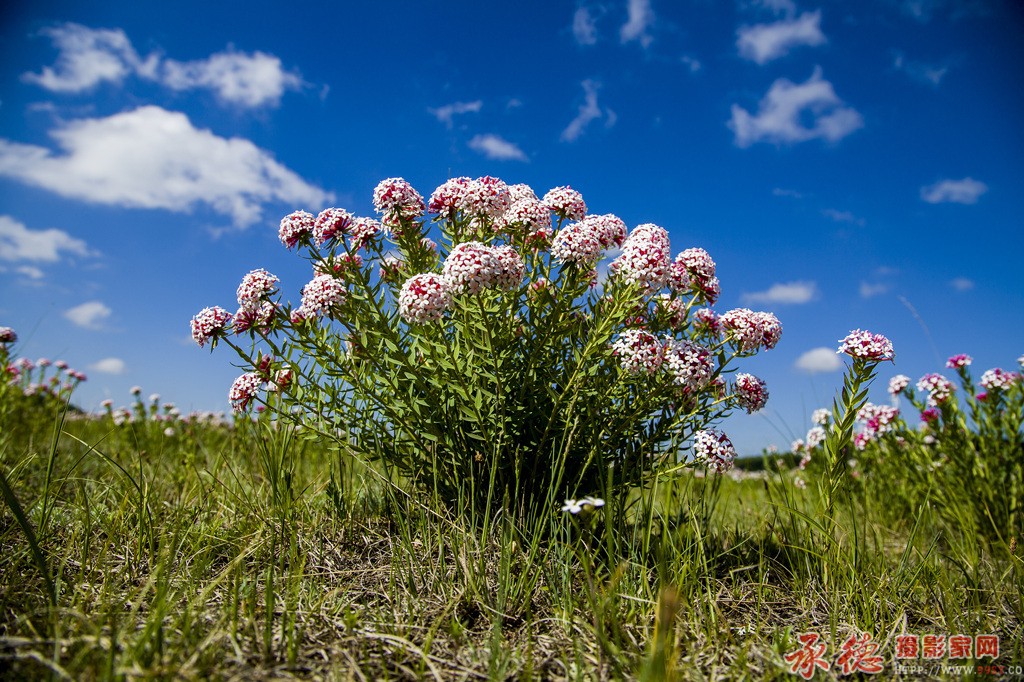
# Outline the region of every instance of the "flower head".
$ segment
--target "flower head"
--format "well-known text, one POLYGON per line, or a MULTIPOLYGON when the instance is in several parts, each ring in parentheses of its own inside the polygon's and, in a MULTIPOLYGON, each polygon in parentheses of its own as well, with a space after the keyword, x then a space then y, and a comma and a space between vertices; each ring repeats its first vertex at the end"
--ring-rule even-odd
POLYGON ((225 335, 233 317, 230 312, 222 308, 214 306, 205 308, 191 319, 191 331, 193 340, 202 348, 207 341, 211 341, 215 343, 218 338, 225 335))
POLYGON ((756 376, 746 373, 741 373, 736 376, 734 381, 737 404, 749 414, 759 411, 766 405, 769 395, 765 382, 756 376))
POLYGON ((320 212, 316 218, 313 229, 313 236, 317 245, 322 245, 328 241, 343 236, 348 230, 353 220, 352 214, 341 208, 329 208, 320 212))
POLYGON ((350 236, 350 242, 352 250, 358 250, 363 248, 374 239, 378 237, 386 234, 386 228, 378 221, 371 218, 359 217, 353 219, 351 223, 348 227, 348 232, 350 236))
POLYGON ((729 310, 719 318, 723 330, 728 333, 737 350, 744 353, 755 352, 760 346, 769 349, 774 348, 781 336, 782 326, 774 314, 763 312, 754 312, 745 308, 729 310))
POLYGON ((983 375, 980 381, 981 385, 989 392, 1006 390, 1021 380, 1021 375, 1016 372, 1008 372, 998 368, 994 368, 986 371, 983 375))
POLYGON ((957 354, 949 358, 946 363, 946 367, 952 369, 960 369, 971 365, 974 359, 970 356, 965 354, 957 354))
POLYGON ((484 176, 475 180, 471 180, 465 184, 464 189, 458 199, 458 207, 465 215, 476 218, 496 219, 508 209, 511 203, 510 196, 507 185, 502 180, 488 176, 484 176))
POLYGON ((827 435, 824 426, 815 426, 809 429, 805 437, 806 439, 806 444, 808 449, 812 449, 823 443, 827 435))
POLYGON ((822 426, 826 426, 829 424, 831 417, 831 412, 826 408, 820 408, 813 411, 812 414, 811 419, 814 424, 822 426))
POLYGON ((946 401, 954 390, 952 383, 943 375, 935 373, 930 373, 925 375, 917 382, 916 386, 917 390, 928 393, 927 403, 929 406, 936 407, 946 401))
POLYGON ((270 328, 278 309, 278 305, 271 301, 265 301, 255 306, 243 306, 238 309, 234 316, 232 324, 234 332, 238 334, 254 329, 264 334, 270 328))
POLYGON ((561 510, 564 513, 569 513, 573 515, 579 515, 581 512, 586 514, 594 511, 604 506, 605 502, 604 499, 588 496, 579 500, 571 499, 567 499, 561 510))
POLYGON ((433 273, 426 273, 413 276, 403 284, 399 297, 399 313, 407 323, 422 323, 440 320, 445 312, 452 304, 452 297, 447 278, 433 273))
POLYGON ((422 215, 425 209, 425 204, 422 196, 403 178, 388 178, 378 183, 373 192, 374 206, 377 212, 390 218, 406 219, 422 215))
POLYGON ((614 353, 618 357, 624 372, 629 375, 648 374, 654 374, 661 366, 665 359, 664 347, 653 334, 639 329, 625 329, 612 345, 614 353))
POLYGON ((10 327, 0 327, 0 345, 7 345, 16 342, 18 337, 14 329, 10 327))
POLYGON ((546 235, 551 232, 551 213, 550 209, 534 197, 523 197, 513 202, 509 207, 494 223, 494 229, 499 232, 510 234, 524 233, 533 236, 542 234, 546 235))
POLYGON ((445 219, 453 219, 462 204, 462 198, 471 179, 467 177, 457 177, 447 181, 435 189, 429 200, 428 207, 429 211, 445 219))
POLYGON ((263 269, 258 269, 250 272, 243 279, 237 290, 237 299, 240 306, 248 308, 259 308, 265 298, 274 292, 280 279, 263 269))
POLYGON ((499 264, 491 247, 476 241, 458 243, 450 252, 443 265, 443 274, 448 283, 452 295, 470 294, 474 295, 495 284, 499 264))
POLYGON ((603 249, 597 234, 588 226, 583 223, 571 223, 562 227, 555 236, 551 246, 551 255, 559 261, 564 263, 569 262, 584 265, 592 264, 600 258, 603 249))
POLYGON ((305 314, 305 318, 327 314, 334 310, 344 302, 347 292, 343 281, 327 274, 317 276, 303 287, 301 308, 305 314))
POLYGON ((685 340, 679 341, 673 338, 667 338, 664 344, 664 366, 672 377, 674 383, 690 390, 698 390, 704 388, 711 382, 714 372, 714 361, 710 350, 698 344, 685 340))
POLYGON ((492 254, 496 264, 494 282, 497 287, 503 290, 510 291, 516 290, 521 285, 525 275, 525 265, 519 254, 512 246, 505 245, 492 248, 492 254))
POLYGON ((890 379, 888 387, 888 391, 892 396, 896 396, 903 392, 910 383, 910 378, 904 374, 899 374, 890 379))
POLYGON ((237 414, 246 411, 262 385, 262 380, 258 374, 251 372, 239 376, 233 383, 229 391, 228 397, 233 409, 237 414))
POLYGON ((610 266, 613 272, 624 281, 637 283, 646 289, 657 290, 666 284, 669 276, 671 251, 668 232, 662 227, 648 223, 637 226, 625 241, 622 253, 610 266))
POLYGON ((316 220, 313 215, 304 211, 297 211, 290 214, 281 220, 279 230, 279 237, 281 242, 289 249, 293 248, 302 241, 309 238, 313 233, 316 220))
POLYGON ((585 217, 587 212, 587 206, 580 193, 568 186, 556 187, 547 192, 542 201, 548 208, 560 218, 579 221, 585 217))
POLYGON ((894 360, 894 351, 891 341, 881 334, 874 334, 868 331, 856 329, 850 332, 845 338, 840 340, 841 344, 836 354, 846 354, 857 360, 876 362, 894 360))
POLYGON ((693 438, 693 447, 695 460, 703 463, 719 472, 725 471, 732 467, 736 454, 735 449, 727 436, 720 431, 712 429, 698 431, 693 438))

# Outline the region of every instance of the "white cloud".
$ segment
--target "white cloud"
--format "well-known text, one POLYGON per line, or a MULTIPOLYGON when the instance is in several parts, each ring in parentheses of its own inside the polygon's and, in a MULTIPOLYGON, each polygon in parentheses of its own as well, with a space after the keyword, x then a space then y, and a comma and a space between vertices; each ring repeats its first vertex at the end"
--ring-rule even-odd
POLYGON ((649 0, 628 0, 627 12, 628 16, 627 23, 620 28, 620 38, 623 44, 634 40, 639 41, 642 47, 647 48, 653 40, 652 36, 648 33, 648 29, 653 25, 655 18, 649 0))
POLYGON ((90 370, 95 372, 115 375, 124 373, 126 367, 126 363, 122 359, 118 358, 110 357, 98 361, 89 366, 90 370))
POLYGON ((201 203, 223 216, 229 216, 237 226, 249 226, 260 219, 264 204, 271 202, 317 207, 333 200, 332 194, 310 184, 273 159, 272 155, 246 139, 218 137, 208 130, 196 129, 184 114, 167 111, 155 106, 147 106, 105 118, 76 120, 50 133, 64 153, 60 155, 46 148, 0 140, 0 174, 65 196, 98 204, 142 208, 157 208, 186 213, 201 203))
POLYGON ((890 289, 889 285, 882 283, 870 283, 862 280, 859 287, 859 293, 862 298, 870 298, 887 293, 890 289))
POLYGON ((773 304, 803 304, 814 300, 818 295, 816 283, 812 281, 796 281, 787 283, 775 283, 766 291, 743 293, 742 298, 745 303, 773 304))
POLYGON ((574 142, 591 122, 604 116, 606 117, 606 127, 611 127, 618 118, 611 110, 602 111, 599 105, 597 92, 600 84, 588 79, 583 81, 581 85, 584 91, 584 103, 579 106, 577 115, 562 132, 560 137, 561 141, 574 142))
POLYGON ((586 7, 579 7, 574 14, 572 28, 574 37, 577 43, 581 45, 594 45, 597 41, 597 34, 596 23, 594 18, 586 7))
POLYGON ((279 58, 262 52, 246 53, 228 49, 201 60, 182 62, 152 54, 142 60, 122 29, 92 29, 73 22, 46 29, 41 33, 50 37, 59 54, 54 67, 44 67, 40 73, 25 73, 23 79, 53 92, 74 93, 90 89, 102 82, 122 83, 130 75, 157 82, 173 90, 210 89, 224 102, 245 107, 276 105, 285 91, 301 89, 305 84, 298 73, 285 71, 279 58))
POLYGON ((688 67, 691 73, 695 73, 700 70, 702 66, 701 62, 697 59, 693 57, 687 55, 683 55, 680 59, 683 64, 688 67))
POLYGON ((758 113, 754 116, 737 104, 731 106, 732 117, 727 125, 735 133, 735 144, 743 148, 762 141, 778 144, 801 142, 819 138, 834 142, 850 134, 863 126, 863 119, 856 110, 845 106, 835 93, 831 83, 823 79, 820 67, 816 67, 811 77, 805 83, 795 84, 785 78, 776 80, 760 102, 758 113))
POLYGON ((782 20, 769 24, 761 24, 740 27, 737 32, 738 36, 736 44, 741 56, 759 64, 764 64, 787 54, 792 48, 803 45, 815 46, 828 42, 820 28, 821 11, 803 13, 799 18, 782 20))
POLYGON ((105 81, 119 83, 126 77, 134 73, 152 73, 156 59, 154 55, 143 61, 135 51, 125 33, 119 29, 91 29, 78 24, 68 23, 42 30, 41 34, 49 37, 59 53, 56 63, 53 67, 44 67, 40 73, 24 73, 22 79, 54 92, 75 93, 90 89, 105 81))
POLYGON ((494 134, 478 134, 469 141, 468 147, 490 159, 497 160, 514 160, 527 161, 528 157, 518 146, 494 134))
POLYGON ((436 117, 438 121, 444 123, 450 130, 453 126, 453 116, 459 114, 480 112, 482 105, 482 100, 478 100, 470 102, 456 102, 444 105, 435 109, 428 108, 429 112, 436 117))
POLYGON ((796 368, 812 374, 817 373, 824 373, 836 371, 842 368, 843 364, 835 350, 827 347, 818 347, 805 352, 796 360, 795 365, 796 368))
POLYGON ((920 62, 908 60, 900 53, 896 53, 893 65, 895 69, 903 72, 915 80, 936 87, 940 84, 942 80, 949 70, 948 66, 933 66, 920 62))
POLYGON ((963 292, 971 290, 975 287, 975 282, 972 280, 965 277, 957 277, 950 281, 950 286, 954 288, 956 291, 963 292))
POLYGON ((44 272, 38 267, 26 265, 21 265, 16 268, 16 272, 32 280, 41 280, 44 276, 44 272))
POLYGON ((89 329, 99 329, 104 321, 112 314, 112 310, 100 301, 90 301, 65 311, 63 316, 78 326, 89 329))
POLYGON ((203 88, 211 90, 224 102, 245 107, 255 107, 278 104, 285 90, 300 90, 305 83, 298 74, 284 71, 281 60, 275 56, 257 51, 250 54, 229 50, 214 54, 203 60, 180 62, 168 59, 161 64, 160 80, 166 86, 174 90, 187 90, 203 88))
POLYGON ((772 192, 773 196, 800 199, 804 197, 803 193, 795 190, 780 188, 773 188, 772 192))
POLYGON ((11 261, 22 261, 55 262, 59 260, 62 253, 83 256, 93 255, 84 241, 77 239, 58 229, 32 230, 10 216, 0 215, 0 259, 11 261))
POLYGON ((848 223, 860 226, 865 226, 865 220, 856 216, 848 211, 841 211, 836 209, 828 208, 821 211, 822 214, 827 217, 836 222, 848 223))
POLYGON ((982 194, 988 191, 988 186, 984 183, 967 177, 961 180, 942 180, 932 185, 921 187, 920 194, 922 200, 928 203, 949 203, 974 204, 982 194))

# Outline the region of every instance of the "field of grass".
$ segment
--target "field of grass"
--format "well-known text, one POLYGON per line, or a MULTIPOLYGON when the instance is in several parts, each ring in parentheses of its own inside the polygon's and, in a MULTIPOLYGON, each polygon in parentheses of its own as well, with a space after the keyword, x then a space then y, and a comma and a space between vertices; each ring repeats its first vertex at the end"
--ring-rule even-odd
POLYGON ((117 426, 111 417, 66 416, 55 402, 9 396, 3 410, 0 466, 6 502, 0 515, 0 677, 4 679, 789 679, 801 635, 817 632, 820 660, 814 679, 843 678, 852 644, 867 635, 881 659, 880 679, 897 676, 897 665, 934 666, 922 658, 896 659, 898 637, 997 637, 998 656, 951 657, 948 646, 937 665, 920 672, 903 669, 906 679, 960 678, 964 674, 948 665, 971 665, 975 679, 1008 678, 1023 661, 1024 566, 1019 538, 986 538, 964 505, 961 521, 947 490, 915 500, 899 477, 845 487, 837 505, 836 545, 823 540, 814 464, 803 471, 767 459, 763 472, 687 473, 657 493, 658 504, 574 515, 554 507, 544 529, 525 531, 500 517, 482 527, 441 511, 430 499, 318 441, 264 419, 238 421, 233 427, 187 420, 138 419, 117 426))

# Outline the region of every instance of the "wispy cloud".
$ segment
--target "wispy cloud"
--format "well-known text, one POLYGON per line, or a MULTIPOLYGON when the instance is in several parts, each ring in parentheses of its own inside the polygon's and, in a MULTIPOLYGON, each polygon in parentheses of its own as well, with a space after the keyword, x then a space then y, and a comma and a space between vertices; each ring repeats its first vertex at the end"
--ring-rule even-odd
POLYGON ((790 189, 780 188, 773 188, 772 192, 773 196, 800 199, 804 197, 804 194, 798 191, 790 189))
POLYGON ((648 30, 654 25, 655 16, 648 0, 628 0, 627 11, 627 21, 620 29, 620 39, 623 44, 636 40, 642 47, 647 48, 653 40, 648 30))
POLYGON ((185 62, 162 58, 155 53, 141 58, 122 29, 94 29, 74 23, 67 23, 42 30, 41 34, 49 37, 59 53, 55 65, 45 67, 38 73, 24 73, 22 79, 52 92, 77 93, 91 89, 104 82, 119 84, 130 76, 157 82, 173 90, 207 89, 215 93, 222 102, 243 107, 258 107, 277 104, 286 90, 300 90, 306 84, 297 72, 285 70, 279 58, 262 52, 246 53, 229 48, 204 59, 185 62))
POLYGON ((112 310, 100 301, 90 301, 67 310, 63 314, 65 318, 69 320, 77 326, 88 329, 98 329, 102 327, 102 323, 112 314, 112 310))
POLYGON ((949 70, 949 66, 938 66, 926 64, 922 62, 909 60, 901 53, 896 53, 894 59, 893 68, 906 74, 914 80, 935 87, 939 85, 949 70))
POLYGON ((110 357, 98 361, 88 366, 91 371, 99 373, 116 375, 123 374, 126 369, 126 364, 124 360, 114 357, 110 357))
POLYGON ((844 365, 833 348, 819 347, 807 351, 800 355, 794 365, 796 368, 811 374, 832 372, 840 370, 844 365))
POLYGON ((778 144, 791 144, 820 138, 835 143, 863 126, 863 119, 857 111, 844 105, 835 92, 831 83, 823 79, 820 67, 816 67, 811 77, 803 84, 795 84, 785 78, 776 80, 760 102, 757 114, 753 115, 735 103, 731 108, 732 116, 727 125, 735 133, 735 145, 746 147, 758 142, 768 142, 778 144))
POLYGON ((697 58, 687 55, 683 55, 679 60, 689 69, 691 73, 695 73, 701 70, 702 64, 697 58))
POLYGON ((478 134, 469 141, 468 146, 473 150, 492 160, 511 160, 528 161, 527 155, 516 145, 495 134, 478 134))
POLYGON ((596 44, 598 39, 596 21, 588 8, 582 6, 577 8, 573 18, 572 30, 575 41, 580 45, 592 45, 596 44))
POLYGON ((958 292, 965 292, 971 290, 975 287, 975 282, 969 278, 963 277, 957 277, 950 281, 950 286, 958 292))
POLYGON ((0 139, 0 174, 63 196, 98 204, 188 212, 200 204, 232 219, 236 226, 247 226, 259 221, 265 204, 275 202, 319 207, 333 200, 333 194, 307 183, 249 140, 219 137, 208 130, 196 129, 185 115, 152 106, 147 106, 108 117, 72 121, 51 132, 62 152, 0 139))
POLYGON ((577 116, 573 119, 561 133, 560 140, 570 142, 575 141, 592 121, 605 117, 607 127, 612 126, 617 118, 611 110, 602 110, 598 102, 598 91, 600 84, 588 79, 583 81, 581 85, 584 91, 584 102, 579 107, 577 116))
POLYGON ((737 32, 738 36, 736 44, 741 56, 759 64, 763 64, 786 55, 792 48, 800 46, 816 46, 828 41, 820 29, 821 11, 803 13, 799 18, 782 20, 768 24, 761 24, 740 27, 737 32))
POLYGON ((861 226, 865 226, 865 220, 856 216, 849 211, 842 211, 831 208, 821 210, 822 215, 836 222, 845 223, 861 226))
POLYGON ((802 304, 807 303, 818 297, 818 291, 816 283, 812 281, 795 281, 787 283, 775 283, 765 291, 744 293, 741 297, 744 303, 769 304, 802 304))
POLYGON ((441 106, 435 109, 428 109, 429 112, 436 117, 438 121, 444 123, 450 130, 453 126, 453 116, 468 113, 476 113, 482 110, 482 100, 476 100, 469 102, 455 102, 441 106))
POLYGON ((921 188, 920 193, 921 199, 928 203, 948 203, 975 204, 981 195, 988 191, 988 186, 984 183, 968 177, 959 180, 946 179, 921 188))
POLYGON ((58 261, 65 254, 87 257, 95 255, 88 247, 85 242, 57 229, 32 230, 10 216, 0 215, 0 259, 10 261, 31 261, 52 263, 58 261))
POLYGON ((865 281, 861 281, 859 288, 859 293, 861 297, 866 299, 885 294, 890 290, 890 285, 883 283, 872 283, 865 281))

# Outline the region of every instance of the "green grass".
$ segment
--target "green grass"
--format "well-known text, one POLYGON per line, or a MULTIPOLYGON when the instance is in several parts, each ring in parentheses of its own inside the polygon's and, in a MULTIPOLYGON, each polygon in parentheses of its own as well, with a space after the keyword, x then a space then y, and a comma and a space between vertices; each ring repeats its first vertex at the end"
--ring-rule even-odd
MULTIPOLYGON (((62 419, 57 411, 9 402, 0 447, 0 467, 11 493, 0 517, 0 676, 4 679, 572 679, 791 679, 783 655, 797 648, 798 633, 820 632, 833 664, 843 641, 859 632, 872 633, 891 678, 896 634, 998 634, 1002 650, 997 665, 1024 663, 1022 541, 988 542, 974 531, 972 510, 965 506, 961 525, 949 520, 950 498, 939 515, 927 498, 896 506, 901 480, 866 482, 845 492, 837 502, 835 552, 822 537, 814 473, 765 466, 763 473, 701 478, 688 474, 660 492, 648 526, 642 511, 603 510, 584 521, 553 511, 543 538, 496 520, 485 532, 439 510, 425 495, 390 485, 365 467, 310 440, 269 429, 176 426, 175 436, 163 435, 164 424, 148 422, 115 427, 109 419, 62 419), (603 529, 617 523, 616 543, 603 529), (804 489, 793 484, 797 473, 809 483, 804 489)), ((836 665, 814 679, 839 679, 836 665)))

